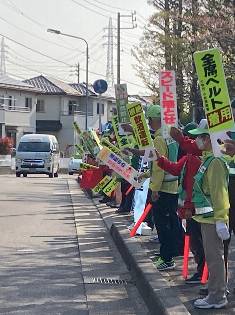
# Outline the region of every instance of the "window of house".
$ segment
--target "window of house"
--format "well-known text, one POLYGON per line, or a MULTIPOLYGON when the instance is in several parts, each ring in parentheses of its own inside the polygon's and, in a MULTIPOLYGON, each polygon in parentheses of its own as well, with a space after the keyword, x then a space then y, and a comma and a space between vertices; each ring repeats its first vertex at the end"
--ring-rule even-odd
POLYGON ((9 96, 8 99, 8 107, 10 110, 15 109, 16 101, 16 100, 13 96, 9 96))
POLYGON ((79 113, 81 112, 80 105, 75 101, 70 100, 68 104, 68 113, 69 115, 73 115, 75 113, 79 113))
POLYGON ((0 95, 0 105, 3 105, 4 103, 4 95, 0 95))
POLYGON ((97 104, 97 114, 105 115, 104 114, 104 104, 98 103, 97 104))
POLYGON ((40 113, 44 113, 45 111, 45 104, 44 100, 42 100, 38 99, 37 101, 36 108, 36 112, 40 113))
POLYGON ((25 100, 25 107, 29 109, 31 112, 32 108, 32 98, 30 97, 26 97, 25 100))

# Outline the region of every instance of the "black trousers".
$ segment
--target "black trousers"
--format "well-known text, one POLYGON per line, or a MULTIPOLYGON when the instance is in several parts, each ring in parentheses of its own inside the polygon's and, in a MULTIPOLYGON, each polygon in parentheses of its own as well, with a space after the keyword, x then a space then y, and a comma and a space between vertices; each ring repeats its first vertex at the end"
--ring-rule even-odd
POLYGON ((182 253, 183 249, 183 230, 181 222, 177 214, 178 198, 178 194, 172 194, 163 192, 159 192, 159 199, 153 203, 153 216, 155 225, 157 230, 160 243, 160 256, 164 261, 168 262, 175 256, 182 253))
POLYGON ((130 185, 126 180, 122 179, 121 182, 122 202, 121 200, 120 209, 121 209, 126 212, 132 210, 132 206, 134 195, 135 189, 133 188, 130 193, 126 196, 125 194, 128 189, 130 186, 130 185))
POLYGON ((190 237, 190 249, 194 256, 195 261, 197 265, 197 272, 201 277, 202 275, 205 262, 205 256, 204 251, 202 238, 201 231, 201 224, 196 221, 192 219, 188 220, 187 221, 187 233, 190 237))

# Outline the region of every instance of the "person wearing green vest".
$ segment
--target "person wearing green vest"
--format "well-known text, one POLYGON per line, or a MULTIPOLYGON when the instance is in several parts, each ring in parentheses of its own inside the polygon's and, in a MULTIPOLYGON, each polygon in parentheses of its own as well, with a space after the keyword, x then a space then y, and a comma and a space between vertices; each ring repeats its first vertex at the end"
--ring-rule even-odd
POLYGON ((214 157, 209 133, 208 129, 198 128, 188 132, 196 137, 196 143, 199 149, 203 151, 202 164, 194 178, 195 180, 193 191, 193 201, 195 205, 195 214, 194 219, 201 224, 201 229, 206 261, 208 266, 209 273, 208 288, 208 295, 202 299, 198 299, 194 302, 194 306, 201 309, 222 308, 228 303, 226 296, 226 281, 224 261, 224 254, 223 241, 228 240, 230 236, 227 224, 230 204, 229 203, 228 187, 229 173, 229 169, 226 160, 222 158, 214 157))
MULTIPOLYGON (((177 214, 178 200, 178 176, 174 176, 163 170, 154 162, 152 165, 150 175, 150 186, 152 203, 153 207, 152 208, 154 223, 156 227, 160 244, 160 255, 154 262, 158 270, 162 271, 176 268, 175 267, 175 263, 173 259, 174 256, 178 256, 183 251, 183 232, 180 220, 177 214)), ((154 146, 158 151, 160 155, 167 157, 170 161, 175 162, 177 161, 178 151, 179 146, 172 138, 164 139, 161 134, 161 107, 158 105, 151 105, 147 110, 146 116, 148 117, 150 127, 155 130, 154 139, 154 146)))

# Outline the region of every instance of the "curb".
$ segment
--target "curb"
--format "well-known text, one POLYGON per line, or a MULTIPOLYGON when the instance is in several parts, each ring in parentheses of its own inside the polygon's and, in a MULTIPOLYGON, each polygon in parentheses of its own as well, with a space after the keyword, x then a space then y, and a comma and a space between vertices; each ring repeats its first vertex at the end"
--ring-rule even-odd
POLYGON ((135 282, 137 287, 147 306, 151 314, 166 315, 190 315, 187 309, 178 296, 175 288, 171 287, 154 265, 145 252, 139 243, 135 238, 130 238, 129 232, 127 229, 127 222, 124 217, 118 217, 113 214, 113 209, 101 206, 94 200, 93 201, 111 234, 112 237, 135 282))

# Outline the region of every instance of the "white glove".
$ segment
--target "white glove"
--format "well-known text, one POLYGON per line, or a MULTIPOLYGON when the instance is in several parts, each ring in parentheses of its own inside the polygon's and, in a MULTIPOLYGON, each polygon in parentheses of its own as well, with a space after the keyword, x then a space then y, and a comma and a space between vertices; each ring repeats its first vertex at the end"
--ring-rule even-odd
POLYGON ((216 230, 218 237, 222 240, 228 240, 230 237, 229 231, 227 226, 226 223, 219 221, 217 221, 216 224, 216 230))

